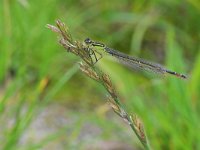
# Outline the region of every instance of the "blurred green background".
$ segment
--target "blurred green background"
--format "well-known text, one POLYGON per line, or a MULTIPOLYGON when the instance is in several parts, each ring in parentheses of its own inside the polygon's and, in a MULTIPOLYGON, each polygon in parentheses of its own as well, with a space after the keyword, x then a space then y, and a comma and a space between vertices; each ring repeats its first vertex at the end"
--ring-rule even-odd
POLYGON ((121 99, 129 112, 138 114, 144 124, 152 149, 161 150, 196 150, 200 149, 200 76, 200 2, 196 0, 123 0, 108 1, 104 0, 82 0, 78 1, 70 0, 36 0, 32 1, 22 0, 1 0, 0 5, 0 126, 0 149, 10 150, 11 149, 30 150, 61 149, 79 150, 99 149, 103 150, 112 149, 143 149, 139 141, 128 125, 112 111, 106 102, 106 92, 99 84, 83 75, 79 70, 77 64, 78 58, 66 52, 58 43, 57 35, 46 28, 46 24, 55 24, 55 19, 61 19, 69 28, 73 37, 77 40, 83 41, 87 37, 106 43, 110 47, 114 48, 126 53, 162 64, 168 68, 188 75, 188 80, 183 80, 171 76, 162 78, 130 70, 108 59, 103 59, 98 63, 100 68, 109 74, 121 99))

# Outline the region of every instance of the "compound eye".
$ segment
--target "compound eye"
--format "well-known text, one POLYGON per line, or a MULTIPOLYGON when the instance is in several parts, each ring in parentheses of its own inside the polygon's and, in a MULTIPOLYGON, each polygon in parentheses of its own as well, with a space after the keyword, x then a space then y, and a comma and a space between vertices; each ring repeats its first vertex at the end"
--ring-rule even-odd
POLYGON ((89 39, 91 38, 86 38, 84 42, 87 44, 91 44, 93 42, 89 39))

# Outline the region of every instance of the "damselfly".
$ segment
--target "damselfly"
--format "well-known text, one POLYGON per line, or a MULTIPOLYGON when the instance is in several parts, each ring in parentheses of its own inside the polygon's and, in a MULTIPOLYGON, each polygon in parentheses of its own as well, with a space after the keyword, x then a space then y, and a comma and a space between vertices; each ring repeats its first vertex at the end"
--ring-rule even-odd
POLYGON ((88 38, 84 41, 88 46, 88 50, 91 55, 94 55, 95 59, 95 62, 92 63, 94 64, 99 60, 102 58, 102 54, 92 48, 93 47, 100 47, 107 53, 113 56, 119 60, 122 63, 128 66, 133 68, 137 67, 145 70, 149 70, 160 74, 170 74, 175 76, 178 77, 185 79, 188 78, 185 75, 177 73, 178 72, 171 71, 158 64, 152 63, 142 59, 127 55, 123 53, 108 47, 104 44, 99 42, 92 41, 92 40, 88 38), (100 56, 100 58, 97 58, 95 52, 99 54, 100 56))

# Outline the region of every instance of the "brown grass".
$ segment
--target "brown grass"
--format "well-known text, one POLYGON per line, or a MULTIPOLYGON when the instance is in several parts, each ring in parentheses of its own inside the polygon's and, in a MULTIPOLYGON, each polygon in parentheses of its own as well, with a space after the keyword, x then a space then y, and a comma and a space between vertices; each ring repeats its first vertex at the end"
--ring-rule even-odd
POLYGON ((118 97, 114 87, 109 76, 101 71, 100 69, 95 66, 93 62, 90 54, 88 50, 87 51, 88 46, 82 42, 75 41, 73 40, 68 28, 59 20, 56 21, 56 26, 50 25, 49 24, 46 26, 54 32, 58 33, 60 38, 59 43, 69 52, 74 54, 82 59, 82 63, 79 63, 80 67, 80 70, 87 76, 98 82, 102 85, 103 85, 109 94, 108 98, 108 102, 112 108, 115 113, 126 121, 130 126, 135 133, 146 150, 150 149, 145 132, 144 133, 144 128, 142 123, 136 114, 129 114, 124 108, 119 98, 118 97))

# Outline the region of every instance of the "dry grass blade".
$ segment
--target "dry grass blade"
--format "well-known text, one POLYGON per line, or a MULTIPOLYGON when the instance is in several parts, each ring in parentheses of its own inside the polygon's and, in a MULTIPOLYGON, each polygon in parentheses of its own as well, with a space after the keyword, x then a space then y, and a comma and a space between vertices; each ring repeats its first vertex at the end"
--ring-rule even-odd
POLYGON ((57 20, 56 23, 57 27, 56 27, 52 25, 47 25, 48 28, 57 33, 61 36, 59 42, 68 52, 72 53, 81 58, 83 62, 79 63, 80 67, 80 69, 84 74, 93 79, 97 81, 104 86, 104 87, 108 92, 110 95, 108 99, 108 101, 115 113, 125 120, 131 127, 146 150, 150 149, 147 140, 142 123, 136 115, 129 115, 127 111, 124 108, 120 100, 117 95, 114 87, 109 76, 101 71, 95 66, 92 60, 90 52, 87 49, 87 45, 81 42, 75 41, 73 41, 72 37, 64 23, 63 23, 59 20, 57 20))
POLYGON ((82 63, 79 63, 80 67, 80 70, 85 74, 91 78, 99 82, 100 82, 100 78, 98 74, 92 69, 87 65, 82 63))

